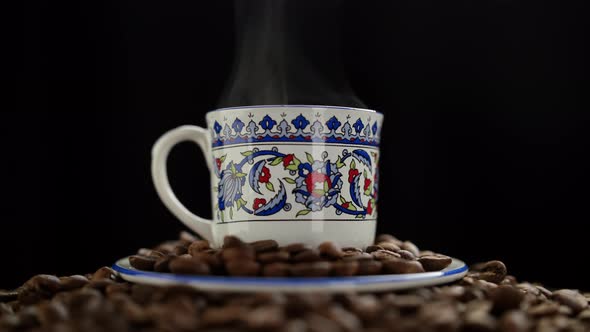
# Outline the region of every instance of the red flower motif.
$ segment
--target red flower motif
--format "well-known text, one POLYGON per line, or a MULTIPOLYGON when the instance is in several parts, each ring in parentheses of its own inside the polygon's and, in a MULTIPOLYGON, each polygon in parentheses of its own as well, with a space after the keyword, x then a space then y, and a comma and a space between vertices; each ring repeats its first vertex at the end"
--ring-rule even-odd
POLYGON ((323 196, 325 193, 324 188, 324 184, 327 184, 328 189, 329 188, 333 187, 329 176, 320 172, 321 171, 314 171, 316 172, 309 173, 305 179, 307 190, 312 196, 317 197, 323 196))
POLYGON ((259 182, 264 183, 268 183, 271 177, 270 171, 267 167, 263 167, 262 171, 259 178, 259 182))
POLYGON ((353 183, 355 177, 359 175, 359 171, 356 169, 350 169, 349 172, 349 177, 348 179, 349 183, 353 183))
POLYGON ((346 209, 348 209, 350 205, 350 202, 345 202, 347 203, 343 203, 341 206, 346 209))
POLYGON ((219 171, 221 169, 222 163, 221 159, 220 158, 216 158, 215 161, 216 165, 219 171))
POLYGON ((372 200, 370 200, 367 207, 367 211, 368 215, 372 215, 373 213, 373 211, 372 200))
POLYGON ((364 184, 364 190, 366 191, 368 189, 372 182, 370 179, 366 178, 364 184))
POLYGON ((255 211, 267 203, 266 199, 262 198, 256 198, 254 201, 253 206, 253 210, 255 211))
POLYGON ((294 158, 294 154, 289 154, 283 158, 283 165, 285 168, 293 163, 294 158))

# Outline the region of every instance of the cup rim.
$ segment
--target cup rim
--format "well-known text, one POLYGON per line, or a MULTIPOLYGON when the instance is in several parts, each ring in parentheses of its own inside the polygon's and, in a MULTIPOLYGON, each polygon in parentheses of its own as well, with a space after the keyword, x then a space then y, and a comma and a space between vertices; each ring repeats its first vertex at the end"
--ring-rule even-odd
POLYGON ((230 110, 242 109, 259 108, 279 108, 283 107, 287 108, 319 108, 338 109, 358 111, 376 114, 383 115, 383 113, 375 110, 369 109, 352 107, 340 106, 325 105, 299 104, 278 104, 274 105, 257 105, 237 106, 220 108, 207 112, 206 115, 210 115, 219 112, 230 110))

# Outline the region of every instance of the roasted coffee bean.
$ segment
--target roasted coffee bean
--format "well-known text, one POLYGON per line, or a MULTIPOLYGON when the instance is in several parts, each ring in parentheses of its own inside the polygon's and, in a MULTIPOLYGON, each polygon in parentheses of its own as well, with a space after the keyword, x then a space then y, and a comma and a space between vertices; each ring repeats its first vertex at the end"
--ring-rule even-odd
POLYGON ((126 294, 130 293, 131 289, 131 285, 127 283, 113 283, 115 284, 108 285, 105 289, 105 294, 108 296, 112 296, 116 294, 126 294))
POLYGON ((340 247, 333 242, 329 241, 320 244, 318 248, 319 250, 320 255, 321 255, 325 257, 336 259, 341 257, 344 253, 340 247))
POLYGON ((490 282, 496 283, 497 284, 502 282, 505 277, 507 273, 506 266, 502 262, 498 261, 490 261, 479 266, 477 272, 473 274, 474 277, 490 282))
POLYGON ((383 265, 383 269, 386 273, 401 274, 416 273, 420 273, 425 272, 420 262, 416 261, 410 261, 399 258, 392 258, 387 260, 382 261, 383 265))
POLYGON ((197 260, 179 257, 170 260, 169 267, 172 273, 183 274, 206 275, 210 274, 210 267, 205 263, 197 260))
POLYGON ((294 244, 290 244, 281 248, 280 249, 285 251, 291 254, 296 254, 305 250, 308 249, 303 243, 292 243, 294 244))
POLYGON ((524 293, 520 290, 512 286, 506 285, 501 285, 494 289, 490 293, 490 299, 493 303, 493 311, 497 313, 502 313, 509 310, 518 309, 520 305, 524 298, 524 293))
POLYGON ((321 258, 318 250, 312 249, 307 249, 305 250, 300 252, 292 256, 292 261, 297 262, 316 262, 321 260, 321 258))
POLYGON ((382 234, 378 235, 375 241, 375 243, 388 242, 394 243, 394 244, 398 245, 398 246, 402 244, 402 241, 401 241, 392 235, 388 234, 382 234))
POLYGON ((207 254, 207 253, 202 252, 194 255, 191 257, 195 260, 201 261, 205 263, 210 266, 213 270, 217 271, 223 268, 223 263, 220 257, 216 255, 207 254))
POLYGON ((208 241, 204 240, 198 240, 193 242, 192 242, 190 246, 188 248, 188 253, 194 256, 195 255, 200 253, 206 250, 210 249, 210 245, 208 241))
POLYGON ((242 247, 246 244, 237 237, 233 236, 225 236, 222 248, 224 249, 236 247, 242 247))
POLYGON ((250 312, 246 315, 244 320, 247 329, 255 331, 275 331, 282 327, 285 322, 285 317, 284 312, 281 307, 273 306, 262 306, 250 312))
POLYGON ((548 298, 552 297, 553 293, 544 287, 539 285, 535 285, 535 286, 540 292, 542 294, 547 298, 548 298))
POLYGON ((359 254, 364 252, 361 248, 353 247, 343 247, 341 250, 346 253, 359 253, 359 254))
POLYGON ((61 302, 57 301, 49 301, 40 304, 39 306, 38 317, 39 321, 42 326, 47 326, 52 325, 65 320, 69 319, 69 312, 65 305, 61 302))
POLYGON ((14 290, 8 291, 4 290, 0 290, 0 303, 5 302, 7 302, 15 300, 18 298, 18 291, 14 290))
POLYGON ((37 275, 27 281, 24 285, 24 287, 33 290, 43 292, 49 294, 53 294, 57 292, 61 289, 61 282, 59 278, 55 276, 51 275, 37 275))
POLYGON ((574 313, 578 313, 588 307, 588 301, 578 290, 563 289, 553 292, 553 299, 562 304, 567 306, 572 309, 574 313))
POLYGON ((183 255, 188 254, 188 247, 187 247, 183 245, 179 245, 174 248, 172 253, 175 255, 179 256, 183 255))
POLYGON ((387 250, 383 249, 385 250, 379 250, 371 253, 371 254, 375 260, 381 261, 385 261, 387 260, 401 258, 401 257, 402 256, 395 252, 387 250))
POLYGON ((366 253, 373 253, 371 252, 386 249, 378 245, 369 245, 365 250, 366 253))
POLYGON ((266 264, 278 262, 285 262, 289 261, 290 258, 290 254, 286 251, 281 250, 281 251, 266 252, 264 253, 258 254, 257 259, 260 263, 266 264))
POLYGON ((376 275, 381 273, 383 265, 382 263, 378 261, 368 260, 359 260, 358 263, 358 270, 357 275, 376 275))
POLYGON ((147 271, 152 271, 154 270, 154 266, 156 262, 156 258, 143 256, 134 255, 134 256, 129 257, 129 262, 131 266, 137 269, 147 271))
POLYGON ((256 253, 259 253, 271 251, 278 249, 278 243, 274 240, 259 240, 261 241, 257 241, 250 244, 254 249, 256 253))
POLYGON ((155 262, 154 267, 154 271, 159 272, 170 272, 170 263, 174 257, 175 256, 167 256, 160 258, 155 262))
POLYGON ((506 312, 500 319, 499 326, 501 331, 510 332, 526 332, 530 330, 531 324, 527 315, 522 311, 516 310, 506 312))
POLYGON ((181 231, 179 235, 179 239, 180 241, 189 242, 191 243, 197 241, 198 239, 195 235, 186 231, 181 231))
POLYGON ((411 252, 415 257, 419 257, 420 255, 420 251, 416 245, 409 241, 406 241, 401 244, 400 248, 411 252))
POLYGON ((205 309, 201 316, 201 321, 202 325, 206 327, 225 326, 229 325, 233 323, 241 321, 245 318, 248 313, 248 309, 240 306, 227 306, 225 307, 212 307, 205 309))
POLYGON ((114 275, 114 271, 109 267, 103 267, 99 269, 93 274, 91 279, 94 280, 107 279, 111 279, 114 275))
POLYGON ((401 258, 408 260, 416 260, 416 256, 410 252, 406 250, 405 250, 402 249, 395 252, 401 256, 401 258))
POLYGON ((438 271, 442 270, 448 266, 452 263, 452 259, 450 257, 441 255, 431 255, 427 256, 421 256, 418 260, 422 265, 426 271, 438 271))
POLYGON ((309 332, 341 332, 342 330, 336 322, 332 320, 315 313, 311 313, 306 316, 306 319, 309 332))
POLYGON ((240 261, 250 261, 255 260, 256 254, 253 248, 250 246, 243 245, 245 246, 234 246, 227 248, 223 249, 221 255, 222 259, 226 262, 235 261, 235 260, 240 261))
POLYGON ((400 246, 392 242, 381 242, 376 245, 386 250, 397 252, 397 251, 401 250, 400 246))
POLYGON ((347 261, 357 261, 370 260, 370 261, 374 260, 374 256, 373 258, 372 253, 370 255, 369 253, 345 252, 343 256, 342 255, 342 260, 347 261))
POLYGON ((292 266, 290 270, 290 274, 297 277, 325 277, 331 275, 331 263, 327 262, 312 262, 308 263, 299 263, 292 266))
POLYGON ((467 312, 464 317, 463 329, 469 331, 474 331, 491 332, 496 330, 497 323, 493 316, 487 312, 483 310, 474 310, 476 311, 467 312))
POLYGON ((527 313, 532 316, 546 316, 553 315, 559 312, 559 306, 557 303, 551 302, 543 302, 545 303, 538 304, 531 307, 527 309, 527 313))
POLYGON ((265 265, 262 270, 262 275, 268 277, 285 277, 289 276, 290 270, 290 265, 285 263, 281 263, 280 262, 276 263, 273 263, 265 265))
POLYGON ((236 276, 256 276, 260 273, 261 267, 259 263, 252 261, 246 260, 244 261, 235 260, 229 261, 226 265, 226 269, 229 275, 236 276))
POLYGON ((345 331, 357 331, 362 330, 362 321, 353 313, 339 306, 331 306, 325 310, 322 314, 328 318, 333 321, 341 328, 345 331))
POLYGON ((333 275, 338 276, 352 276, 356 275, 359 270, 359 262, 357 261, 339 261, 332 263, 332 271, 333 275))
POLYGON ((417 315, 418 319, 420 319, 428 330, 439 331, 456 331, 460 324, 460 319, 458 311, 452 303, 442 301, 438 302, 426 303, 419 308, 417 315))
POLYGON ((60 277, 61 289, 63 291, 69 291, 81 288, 88 284, 89 282, 88 278, 84 276, 80 275, 75 275, 71 276, 65 277, 60 277))

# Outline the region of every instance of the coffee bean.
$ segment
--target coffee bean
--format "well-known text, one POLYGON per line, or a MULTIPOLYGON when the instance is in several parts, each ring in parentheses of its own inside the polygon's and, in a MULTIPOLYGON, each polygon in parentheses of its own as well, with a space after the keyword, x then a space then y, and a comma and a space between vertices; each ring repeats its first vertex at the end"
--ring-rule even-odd
POLYGON ((267 252, 259 254, 258 253, 257 259, 259 262, 265 264, 279 262, 285 262, 289 261, 290 257, 290 254, 286 251, 280 250, 282 251, 267 252))
POLYGON ((337 259, 335 258, 340 258, 344 253, 339 246, 334 243, 335 242, 328 241, 320 244, 318 248, 319 250, 320 255, 330 258, 337 259))
POLYGON ((62 302, 56 301, 48 301, 40 304, 38 314, 39 321, 42 326, 49 326, 65 320, 69 319, 69 311, 62 302))
POLYGON ((116 294, 126 294, 130 293, 131 289, 131 285, 126 283, 113 283, 115 284, 108 285, 105 289, 105 294, 108 296, 112 296, 116 294))
POLYGON ((205 309, 201 316, 201 321, 202 325, 206 327, 225 326, 243 320, 248 313, 247 309, 242 307, 236 306, 228 306, 226 307, 212 307, 205 309))
POLYGON ((332 263, 332 271, 333 275, 338 276, 352 276, 356 275, 359 269, 359 262, 357 261, 339 261, 332 263))
POLYGON ((339 306, 331 306, 325 310, 322 314, 327 318, 331 320, 336 323, 339 327, 345 331, 357 331, 362 330, 362 321, 353 313, 339 306))
POLYGON ((181 274, 202 275, 206 275, 210 274, 210 267, 206 264, 200 261, 186 258, 176 257, 170 261, 169 266, 172 273, 181 274))
POLYGON ((397 244, 390 242, 381 242, 376 245, 386 250, 397 252, 397 251, 401 250, 400 246, 397 245, 397 244))
POLYGON ((371 245, 367 247, 365 251, 367 253, 371 253, 375 251, 381 250, 385 249, 384 248, 378 245, 371 245))
POLYGON ((183 255, 188 254, 188 247, 183 245, 178 245, 180 246, 176 246, 173 250, 173 254, 179 256, 183 255))
POLYGON ((371 253, 372 257, 376 260, 381 261, 385 261, 387 260, 401 258, 401 257, 402 256, 395 252, 387 250, 383 249, 385 250, 379 250, 371 253))
POLYGON ((198 239, 198 238, 193 234, 186 231, 181 231, 179 235, 179 239, 180 241, 191 242, 191 243, 199 240, 198 239))
POLYGON ((382 263, 378 261, 368 260, 362 260, 358 261, 358 270, 357 275, 376 275, 381 273, 383 265, 382 263))
POLYGON ((24 285, 24 287, 33 290, 43 292, 49 294, 53 294, 57 292, 61 289, 61 282, 59 278, 55 276, 51 275, 37 275, 27 281, 24 285))
MULTIPOLYGON (((577 319, 585 321, 590 322, 590 309, 586 309, 584 310, 578 314, 577 319)), ((1 302, 0 304, 1 306, 1 302)))
POLYGON ((381 313, 383 309, 379 301, 375 295, 370 294, 366 295, 355 296, 354 299, 350 303, 350 307, 351 311, 355 313, 361 320, 368 321, 376 320, 381 313))
POLYGON ((279 263, 273 263, 265 265, 262 270, 262 275, 268 277, 285 277, 289 276, 290 270, 290 265, 288 264, 277 262, 279 263))
POLYGON ((518 309, 520 305, 524 298, 524 293, 520 290, 514 287, 507 285, 501 285, 494 289, 490 293, 490 299, 493 303, 493 311, 497 313, 502 313, 509 310, 518 309))
POLYGON ((559 305, 555 303, 550 302, 546 302, 536 305, 535 305, 527 309, 527 313, 532 316, 546 316, 553 315, 559 312, 559 305))
POLYGON ((533 285, 529 283, 520 283, 515 286, 525 292, 526 294, 530 294, 534 296, 538 296, 542 293, 541 292, 538 288, 533 285))
POLYGON ((292 243, 294 244, 290 244, 281 248, 280 249, 285 251, 291 254, 296 254, 305 250, 308 249, 303 243, 292 243))
POLYGON ((233 260, 226 263, 226 269, 230 276, 256 276, 259 274, 261 267, 259 263, 252 261, 245 260, 245 261, 233 260))
POLYGON ((291 259, 295 262, 316 262, 321 260, 321 258, 318 250, 312 249, 307 249, 305 250, 300 252, 296 254, 291 259))
POLYGON ((553 293, 544 287, 539 285, 535 285, 535 286, 541 293, 542 294, 548 298, 552 297, 553 293))
POLYGON ((339 325, 335 322, 318 314, 314 313, 309 313, 306 317, 308 328, 308 332, 340 332, 342 331, 339 325))
POLYGON ((89 282, 88 278, 84 276, 80 275, 72 275, 74 276, 62 277, 60 278, 61 288, 62 291, 69 291, 81 288, 88 284, 89 282))
POLYGON ((93 274, 91 279, 94 280, 107 279, 111 279, 114 275, 115 274, 113 270, 109 267, 103 267, 99 269, 93 274))
POLYGON ((278 329, 283 326, 285 322, 285 317, 284 312, 281 307, 273 306, 262 306, 248 313, 245 317, 245 323, 246 327, 250 330, 257 331, 274 331, 278 329))
POLYGON ((325 277, 330 275, 331 271, 331 263, 327 262, 311 262, 309 263, 299 263, 292 266, 290 270, 290 274, 297 277, 325 277))
POLYGON ((399 258, 392 258, 387 260, 382 261, 383 265, 383 269, 386 273, 401 274, 416 273, 420 273, 425 272, 420 262, 416 261, 410 261, 399 258))
POLYGON ((448 266, 452 263, 452 259, 450 257, 441 255, 432 255, 428 256, 421 256, 418 260, 422 265, 426 271, 438 271, 442 270, 448 266))
POLYGON ((439 302, 425 303, 418 311, 417 316, 424 324, 425 330, 442 331, 456 331, 460 324, 460 319, 458 311, 452 303, 443 301, 439 302))
POLYGON ((394 236, 389 234, 381 234, 379 235, 378 235, 375 241, 375 243, 388 242, 393 243, 399 246, 400 245, 402 244, 402 241, 401 241, 394 236))
POLYGON ((482 310, 478 310, 466 313, 464 317, 463 329, 468 331, 472 331, 491 332, 496 330, 497 323, 493 316, 486 312, 482 310))
POLYGON ((204 240, 199 240, 192 242, 190 246, 188 248, 188 253, 194 256, 195 255, 204 251, 210 249, 210 244, 208 241, 204 240))
POLYGON ((262 241, 257 241, 250 244, 254 249, 256 253, 259 253, 271 251, 278 249, 278 243, 274 240, 260 240, 262 241))
POLYGON ((223 267, 223 263, 221 259, 218 255, 213 255, 202 252, 192 255, 192 259, 203 262, 210 266, 213 271, 220 271, 223 267))
POLYGON ((129 262, 131 266, 137 269, 147 271, 152 271, 154 270, 154 266, 156 262, 156 258, 135 255, 130 257, 129 258, 129 262))
POLYGON ((553 299, 560 303, 569 307, 573 310, 573 312, 577 314, 583 310, 588 307, 588 301, 579 291, 567 289, 564 289, 553 292, 553 299))
POLYGON ((365 253, 349 252, 345 252, 343 256, 342 255, 342 260, 347 261, 361 261, 370 260, 371 262, 375 258, 371 255, 373 254, 365 253))
POLYGON ((18 291, 14 290, 9 291, 5 290, 0 290, 0 303, 12 301, 17 299, 18 295, 18 291))
POLYGON ((343 247, 341 250, 345 253, 352 253, 350 254, 357 252, 355 253, 359 253, 359 254, 364 252, 361 248, 353 247, 343 247))
POLYGON ((510 332, 526 332, 530 330, 531 324, 529 320, 527 315, 523 311, 517 310, 507 311, 500 319, 499 326, 501 331, 510 332))
POLYGON ((419 257, 420 255, 420 251, 416 245, 409 241, 406 241, 401 244, 400 248, 411 252, 415 257, 419 257))
POLYGON ((416 256, 410 252, 406 250, 401 249, 396 252, 398 254, 402 257, 401 258, 408 260, 416 260, 416 256))
POLYGON ((225 236, 222 248, 224 249, 236 247, 242 247, 246 244, 245 243, 241 241, 238 237, 234 236, 225 236))
POLYGON ((507 273, 506 266, 502 262, 498 261, 491 261, 481 265, 477 270, 477 271, 474 275, 474 277, 490 282, 496 283, 497 284, 502 282, 507 273))
POLYGON ((166 256, 161 258, 157 259, 154 265, 154 271, 159 272, 170 272, 170 263, 174 257, 175 256, 166 256))
POLYGON ((221 255, 222 259, 226 262, 237 260, 241 261, 246 260, 250 261, 255 260, 256 255, 254 249, 250 246, 243 245, 245 246, 235 246, 223 249, 221 255))

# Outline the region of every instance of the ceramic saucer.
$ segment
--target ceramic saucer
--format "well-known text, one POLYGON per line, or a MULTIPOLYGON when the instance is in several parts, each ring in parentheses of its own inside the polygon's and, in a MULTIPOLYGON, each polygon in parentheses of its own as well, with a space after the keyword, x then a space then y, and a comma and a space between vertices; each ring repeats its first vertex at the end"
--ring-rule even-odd
POLYGON ((128 256, 116 262, 113 267, 120 277, 129 282, 160 286, 171 285, 186 285, 202 291, 235 292, 266 292, 275 291, 298 292, 328 292, 332 293, 353 292, 373 292, 397 290, 401 290, 448 283, 462 278, 469 270, 465 263, 455 258, 452 263, 442 271, 408 274, 364 276, 344 277, 322 277, 314 278, 286 277, 239 277, 217 276, 194 276, 142 271, 134 268, 130 265, 128 256))

